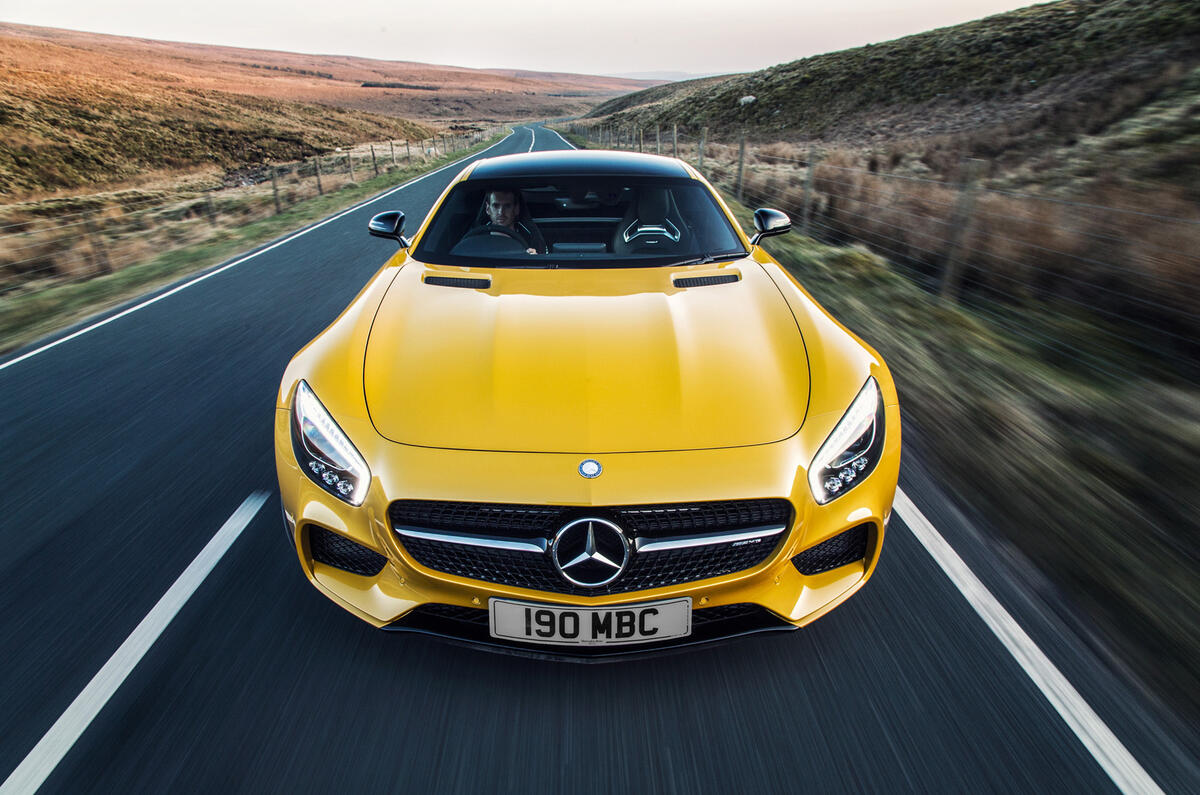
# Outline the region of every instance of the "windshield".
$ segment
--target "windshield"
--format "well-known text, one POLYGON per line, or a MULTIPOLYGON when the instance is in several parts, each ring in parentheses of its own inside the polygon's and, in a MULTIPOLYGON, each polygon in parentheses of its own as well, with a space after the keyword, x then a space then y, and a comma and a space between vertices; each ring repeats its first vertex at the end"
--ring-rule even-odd
POLYGON ((470 179, 457 185, 445 199, 413 253, 422 262, 457 266, 516 267, 644 267, 745 256, 744 247, 708 188, 692 178, 574 177, 514 179, 503 183, 470 179))

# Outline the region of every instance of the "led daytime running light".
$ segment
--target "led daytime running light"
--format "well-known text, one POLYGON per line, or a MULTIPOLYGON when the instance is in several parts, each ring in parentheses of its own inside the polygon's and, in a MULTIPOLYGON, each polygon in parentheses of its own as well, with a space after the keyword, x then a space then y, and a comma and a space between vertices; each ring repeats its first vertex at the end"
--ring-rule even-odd
POLYGON ((868 475, 877 462, 878 455, 871 456, 881 441, 882 427, 880 409, 882 398, 876 381, 872 376, 866 382, 845 413, 818 451, 808 471, 808 479, 811 491, 818 504, 826 504, 847 491, 868 475), (868 434, 870 438, 857 451, 851 448, 868 434))
POLYGON ((370 481, 370 471, 364 459, 326 410, 306 382, 302 381, 297 385, 293 408, 293 427, 298 446, 313 460, 299 462, 309 477, 328 491, 355 506, 362 504, 370 481))

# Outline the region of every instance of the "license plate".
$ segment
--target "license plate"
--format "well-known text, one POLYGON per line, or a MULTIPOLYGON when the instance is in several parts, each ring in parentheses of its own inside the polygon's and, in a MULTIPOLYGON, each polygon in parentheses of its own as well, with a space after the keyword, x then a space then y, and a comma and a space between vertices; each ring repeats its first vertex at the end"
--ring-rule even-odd
POLYGON ((566 607, 493 598, 489 600, 491 637, 544 644, 565 645, 618 645, 651 642, 689 636, 691 628, 691 598, 687 597, 656 602, 602 607, 566 607))

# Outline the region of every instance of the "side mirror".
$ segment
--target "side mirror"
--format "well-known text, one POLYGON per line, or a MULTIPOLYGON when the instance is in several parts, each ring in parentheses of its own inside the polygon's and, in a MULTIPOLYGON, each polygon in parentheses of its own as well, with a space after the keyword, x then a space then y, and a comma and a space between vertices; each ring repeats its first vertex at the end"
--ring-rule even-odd
POLYGON ((368 224, 369 235, 395 240, 400 246, 405 248, 409 247, 409 241, 401 235, 405 220, 405 214, 400 211, 387 211, 373 216, 368 224))
POLYGON ((791 228, 791 222, 788 215, 776 209, 760 208, 754 212, 754 225, 757 233, 751 240, 752 245, 757 245, 762 238, 783 234, 789 232, 791 228))

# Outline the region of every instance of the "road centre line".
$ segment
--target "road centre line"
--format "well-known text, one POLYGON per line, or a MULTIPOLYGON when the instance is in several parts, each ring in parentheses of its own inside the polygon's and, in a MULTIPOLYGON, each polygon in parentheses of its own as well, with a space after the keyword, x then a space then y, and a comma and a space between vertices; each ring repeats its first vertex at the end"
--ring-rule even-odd
POLYGON ((249 495, 212 538, 20 764, 0 786, 0 795, 32 795, 39 788, 156 641, 172 620, 255 516, 271 494, 264 491, 255 491, 249 495))
POLYGON ((532 127, 527 128, 531 130, 531 143, 527 153, 532 152, 534 147, 536 143, 536 133, 535 128, 531 126, 532 127))
POLYGON ((279 247, 361 208, 387 197, 394 193, 461 163, 464 159, 482 154, 503 143, 514 134, 515 129, 504 138, 481 152, 460 159, 404 183, 290 235, 270 245, 183 283, 161 294, 126 309, 114 315, 80 329, 70 334, 36 348, 10 360, 0 363, 0 371, 73 339, 177 293, 184 289, 232 268, 260 255, 279 247))
POLYGON ((897 489, 894 509, 914 535, 1021 667, 1119 789, 1125 793, 1162 793, 1161 789, 1078 692, 973 572, 902 490, 897 489))

